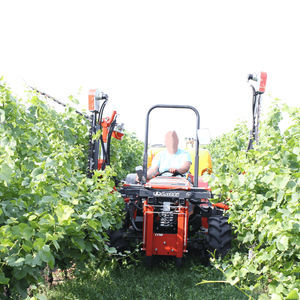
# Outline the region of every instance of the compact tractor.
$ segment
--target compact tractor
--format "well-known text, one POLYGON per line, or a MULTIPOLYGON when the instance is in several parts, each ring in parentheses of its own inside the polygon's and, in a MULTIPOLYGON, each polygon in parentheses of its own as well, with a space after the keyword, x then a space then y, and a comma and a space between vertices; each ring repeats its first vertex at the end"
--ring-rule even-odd
MULTIPOLYGON (((110 233, 110 243, 119 251, 126 249, 130 244, 142 243, 142 248, 145 252, 147 264, 151 264, 152 256, 176 256, 176 263, 179 267, 182 263, 183 254, 187 252, 189 248, 196 248, 202 253, 207 253, 207 250, 214 252, 216 256, 224 256, 230 248, 232 239, 231 228, 223 212, 228 209, 228 205, 221 203, 213 204, 210 200, 213 196, 207 184, 199 175, 199 145, 198 132, 200 128, 200 115, 195 107, 183 105, 156 105, 150 108, 146 117, 146 125, 144 151, 143 167, 136 167, 136 174, 129 174, 119 190, 125 202, 126 215, 121 229, 110 233), (190 173, 188 177, 178 172, 174 174, 165 172, 158 174, 153 179, 147 180, 147 169, 149 164, 148 149, 149 116, 154 109, 175 109, 192 110, 195 115, 195 138, 194 177, 190 173)), ((122 138, 122 133, 116 123, 116 112, 109 118, 102 117, 104 107, 107 101, 107 96, 94 89, 89 96, 89 108, 92 113, 92 133, 95 137, 100 130, 99 139, 91 139, 89 164, 91 172, 96 169, 104 169, 109 162, 110 137, 122 138)), ((201 176, 204 171, 210 172, 209 168, 201 168, 201 176)), ((207 165, 209 165, 210 157, 208 159, 207 165)))

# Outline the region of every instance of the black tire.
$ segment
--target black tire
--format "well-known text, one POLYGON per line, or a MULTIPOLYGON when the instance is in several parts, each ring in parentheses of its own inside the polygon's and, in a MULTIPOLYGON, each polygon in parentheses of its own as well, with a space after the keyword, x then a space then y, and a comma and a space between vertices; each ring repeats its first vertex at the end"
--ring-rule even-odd
POLYGON ((152 269, 153 265, 153 256, 145 256, 145 264, 148 269, 152 269))
POLYGON ((110 237, 110 246, 116 248, 116 249, 118 252, 122 252, 128 248, 128 243, 124 237, 125 230, 124 229, 121 229, 111 232, 110 237))
POLYGON ((215 255, 216 258, 220 257, 222 258, 227 254, 231 247, 232 235, 232 231, 231 226, 228 222, 228 218, 224 216, 218 215, 217 215, 210 217, 208 220, 208 233, 207 237, 208 247, 209 252, 210 252, 215 255))
POLYGON ((183 264, 183 260, 182 257, 178 258, 177 256, 176 259, 176 266, 177 268, 181 268, 183 264))

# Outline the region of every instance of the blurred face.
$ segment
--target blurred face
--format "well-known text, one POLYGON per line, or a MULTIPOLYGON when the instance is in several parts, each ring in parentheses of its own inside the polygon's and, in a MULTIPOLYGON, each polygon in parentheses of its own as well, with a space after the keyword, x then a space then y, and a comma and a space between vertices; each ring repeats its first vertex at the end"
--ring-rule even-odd
POLYGON ((170 131, 166 133, 165 138, 165 143, 167 150, 170 154, 175 154, 177 152, 178 148, 178 142, 179 142, 177 134, 175 131, 170 131))

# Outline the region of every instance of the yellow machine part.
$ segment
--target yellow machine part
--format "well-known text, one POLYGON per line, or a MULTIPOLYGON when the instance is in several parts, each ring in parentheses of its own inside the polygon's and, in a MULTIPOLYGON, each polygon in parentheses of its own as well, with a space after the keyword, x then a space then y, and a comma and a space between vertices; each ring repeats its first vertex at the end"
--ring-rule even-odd
MULTIPOLYGON (((199 175, 201 176, 206 170, 210 175, 212 171, 212 163, 211 156, 208 150, 204 149, 199 149, 199 175)), ((192 161, 192 166, 190 169, 191 174, 194 175, 195 156, 195 150, 191 150, 189 149, 186 151, 188 151, 191 157, 192 161)))
MULTIPOLYGON (((210 174, 212 171, 212 162, 210 154, 208 150, 204 149, 200 149, 199 152, 199 175, 201 175, 206 171, 210 174)), ((148 158, 147 167, 149 168, 151 165, 153 159, 156 154, 166 148, 153 148, 148 150, 148 158)), ((191 149, 186 149, 189 153, 191 157, 192 161, 192 165, 190 169, 191 174, 194 175, 195 154, 195 150, 191 149)))
POLYGON ((150 148, 148 151, 148 155, 147 168, 149 168, 151 166, 152 162, 153 159, 156 154, 165 149, 166 148, 161 147, 159 148, 150 148))

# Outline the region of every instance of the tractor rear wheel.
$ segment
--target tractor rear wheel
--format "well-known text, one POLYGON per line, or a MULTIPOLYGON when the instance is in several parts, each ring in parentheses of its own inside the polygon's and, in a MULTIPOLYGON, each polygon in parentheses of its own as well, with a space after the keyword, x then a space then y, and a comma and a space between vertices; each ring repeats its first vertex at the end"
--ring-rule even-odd
POLYGON ((220 257, 222 258, 227 254, 231 247, 232 235, 232 231, 231 226, 228 222, 228 218, 224 216, 220 215, 216 215, 211 217, 208 219, 208 233, 207 238, 208 246, 208 250, 214 254, 216 258, 220 257))

